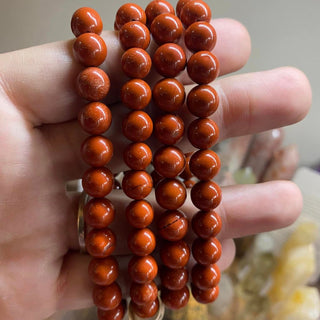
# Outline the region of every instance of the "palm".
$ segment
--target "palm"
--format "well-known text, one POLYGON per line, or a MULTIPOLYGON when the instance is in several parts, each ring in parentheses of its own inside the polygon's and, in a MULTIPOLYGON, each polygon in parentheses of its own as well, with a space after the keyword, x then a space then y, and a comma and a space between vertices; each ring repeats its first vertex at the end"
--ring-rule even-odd
MULTIPOLYGON (((81 102, 74 93, 73 81, 80 67, 73 63, 69 52, 71 42, 29 49, 0 56, 1 65, 0 76, 0 104, 2 109, 0 123, 1 148, 0 193, 0 262, 0 311, 5 319, 41 320, 61 308, 80 308, 90 305, 90 282, 86 273, 88 258, 73 251, 78 249, 75 225, 77 199, 69 199, 65 194, 65 182, 80 177, 85 167, 79 160, 79 147, 84 135, 78 127, 75 118, 81 102)), ((282 69, 263 73, 232 77, 217 82, 223 108, 213 117, 221 127, 222 138, 251 133, 289 124, 299 120, 306 114, 310 101, 310 89, 307 81, 301 73, 292 69, 282 69), (270 101, 264 92, 269 90, 278 102, 270 101), (290 102, 286 100, 286 96, 291 96, 290 102), (285 81, 291 79, 291 86, 285 81)), ((301 199, 297 190, 292 184, 278 184, 225 189, 224 201, 220 209, 225 225, 221 238, 224 248, 221 266, 226 267, 232 260, 234 252, 231 238, 264 231, 283 226, 293 221, 299 211, 301 199), (261 212, 259 217, 255 217, 256 210, 261 210, 261 201, 275 203, 261 212), (284 202, 285 197, 276 198, 284 194, 292 199, 290 204, 284 202), (270 193, 276 188, 278 194, 270 193)), ((234 21, 223 19, 214 22, 221 41, 217 44, 216 53, 220 60, 222 73, 232 72, 241 67, 247 59, 250 49, 249 39, 244 28, 234 21), (233 33, 234 28, 238 30, 238 34, 233 33), (231 53, 237 51, 237 56, 231 53)), ((113 44, 114 34, 105 34, 109 48, 108 61, 119 61, 119 48, 113 44)), ((120 85, 122 80, 117 77, 119 65, 107 62, 105 66, 112 80, 120 85)), ((113 125, 112 136, 119 137, 117 126, 113 125)), ((187 214, 192 214, 191 203, 185 205, 187 214)), ((119 169, 115 161, 111 165, 114 172, 119 169)), ((114 91, 110 100, 117 101, 114 91)))

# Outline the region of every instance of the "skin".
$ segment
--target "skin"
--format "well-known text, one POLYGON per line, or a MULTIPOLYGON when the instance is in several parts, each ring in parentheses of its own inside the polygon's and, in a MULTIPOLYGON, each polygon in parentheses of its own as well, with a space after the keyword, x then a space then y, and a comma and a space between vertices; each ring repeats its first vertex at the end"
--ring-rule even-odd
MULTIPOLYGON (((79 157, 80 144, 86 136, 80 129, 76 120, 78 111, 84 103, 76 94, 74 88, 74 79, 82 68, 72 59, 72 41, 45 45, 0 55, 0 133, 1 141, 0 156, 1 162, 0 183, 0 314, 6 320, 41 320, 62 309, 84 308, 92 305, 92 285, 87 275, 88 256, 80 254, 77 240, 76 219, 78 196, 70 197, 65 196, 65 181, 80 178, 86 167, 79 157)), ((217 122, 221 132, 220 140, 241 135, 254 133, 295 123, 304 118, 311 104, 311 90, 308 80, 302 72, 294 68, 286 67, 267 71, 226 77, 215 81, 214 86, 218 92, 221 102, 218 110, 212 118, 217 122)), ((232 238, 244 236, 284 227, 295 221, 301 211, 302 201, 299 189, 291 182, 278 181, 256 185, 223 187, 223 201, 217 210, 223 220, 223 229, 219 237, 223 246, 223 254, 219 264, 223 270, 232 262, 234 255, 234 246, 232 238)), ((250 56, 250 38, 245 28, 238 22, 226 18, 212 21, 219 37, 214 51, 221 63, 221 75, 230 73, 241 68, 250 56)), ((106 31, 103 35, 108 47, 108 57, 103 67, 109 75, 113 85, 107 103, 116 114, 108 135, 119 147, 119 119, 123 108, 117 108, 118 97, 115 89, 119 89, 124 80, 119 74, 120 48, 115 35, 106 31)), ((112 226, 117 235, 119 243, 125 243, 126 236, 120 218, 112 226)), ((122 193, 115 192, 109 197, 119 210, 126 205, 122 193)), ((121 149, 110 163, 110 168, 114 173, 124 168, 119 165, 121 157, 121 149)), ((130 251, 120 244, 116 253, 122 255, 120 262, 125 265, 130 251)), ((190 217, 195 210, 191 203, 187 202, 183 209, 190 217)), ((185 151, 191 151, 185 139, 180 145, 185 151)), ((160 78, 150 74, 147 79, 151 84, 160 78)), ((124 279, 119 279, 125 295, 127 291, 124 279)), ((187 77, 183 74, 179 79, 187 84, 187 77)), ((149 200, 154 203, 152 194, 149 200)))

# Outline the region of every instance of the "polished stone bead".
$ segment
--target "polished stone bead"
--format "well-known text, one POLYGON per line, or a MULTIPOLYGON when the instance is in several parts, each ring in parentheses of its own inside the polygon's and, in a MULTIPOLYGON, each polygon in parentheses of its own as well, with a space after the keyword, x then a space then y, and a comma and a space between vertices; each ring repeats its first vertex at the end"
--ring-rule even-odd
POLYGON ((213 151, 209 149, 205 149, 207 150, 200 150, 194 153, 191 158, 190 160, 190 164, 189 164, 191 172, 200 180, 211 180, 216 176, 220 169, 221 165, 220 159, 219 158, 217 154, 213 151))
POLYGON ((187 283, 189 278, 187 269, 186 268, 182 268, 174 269, 166 267, 163 267, 160 272, 161 285, 166 288, 170 289, 171 290, 179 290, 183 288, 187 283))
POLYGON ((144 229, 136 229, 129 234, 127 242, 128 246, 132 253, 138 256, 146 256, 152 253, 155 248, 156 244, 156 239, 153 233, 150 229, 146 228, 142 228, 144 229))
POLYGON ((99 309, 98 307, 97 312, 98 320, 121 320, 124 318, 126 309, 125 303, 123 300, 116 308, 109 310, 99 309))
POLYGON ((150 203, 145 200, 137 200, 130 202, 125 211, 127 219, 131 226, 135 228, 145 228, 151 224, 153 220, 154 216, 154 212, 152 207, 150 203))
POLYGON ((212 115, 217 109, 219 104, 219 99, 218 95, 216 91, 212 86, 208 85, 198 85, 192 89, 189 93, 187 97, 187 106, 189 110, 194 116, 199 117, 208 117, 212 115))
POLYGON ((192 247, 192 253, 194 258, 199 264, 204 265, 208 265, 217 263, 221 256, 221 245, 219 241, 215 238, 211 237, 207 239, 198 238, 194 240, 192 247))
POLYGON ((196 301, 197 301, 200 303, 206 304, 214 302, 217 298, 219 294, 219 288, 218 286, 210 289, 204 290, 202 290, 193 285, 192 286, 192 294, 196 301))
POLYGON ((111 141, 103 136, 99 135, 95 136, 91 136, 84 140, 81 147, 80 153, 83 160, 88 164, 93 167, 102 167, 106 165, 111 159, 113 155, 113 145, 111 141))
POLYGON ((130 307, 133 312, 139 317, 142 318, 150 318, 154 316, 155 316, 159 309, 159 301, 157 297, 153 302, 145 304, 137 304, 132 301, 130 301, 130 307))
POLYGON ((144 24, 146 24, 146 15, 143 9, 139 6, 133 3, 128 3, 123 5, 117 10, 116 17, 114 25, 115 29, 115 30, 119 30, 123 27, 122 26, 131 21, 138 21, 144 24))
POLYGON ((151 33, 155 42, 159 45, 166 43, 174 43, 178 41, 182 35, 183 31, 183 27, 180 19, 173 14, 168 13, 164 13, 157 16, 153 21, 150 28, 151 33))
POLYGON ((174 14, 174 9, 172 5, 167 1, 163 0, 152 0, 147 6, 145 10, 145 11, 147 18, 147 22, 149 26, 150 26, 154 19, 161 14, 167 13, 174 14))
POLYGON ((99 229, 107 227, 113 222, 115 215, 115 209, 111 201, 105 198, 94 198, 89 200, 86 204, 84 208, 84 214, 85 222, 90 226, 94 228, 99 229))
POLYGON ((181 289, 175 290, 171 290, 166 288, 162 288, 161 291, 161 298, 162 302, 166 305, 167 308, 175 310, 180 309, 186 306, 189 300, 190 296, 189 290, 187 286, 185 286, 181 289))
POLYGON ((111 255, 115 249, 116 245, 116 238, 113 232, 108 228, 103 228, 105 229, 92 229, 87 235, 85 240, 86 248, 89 254, 94 257, 97 258, 103 258, 107 257, 111 255))
POLYGON ((199 21, 203 21, 210 22, 211 18, 211 10, 208 4, 201 0, 194 0, 187 2, 183 7, 180 12, 180 17, 183 24, 187 27, 191 25, 193 23, 199 21))
POLYGON ((187 132, 190 143, 195 147, 201 149, 209 149, 218 141, 219 135, 219 129, 215 122, 208 118, 201 118, 195 120, 191 122, 188 128, 188 132, 187 132))
POLYGON ((83 65, 87 67, 93 66, 96 67, 103 63, 107 55, 107 47, 103 39, 99 35, 92 33, 84 33, 79 36, 74 42, 73 47, 73 54, 76 60, 80 62, 83 65))
POLYGON ((179 0, 176 5, 176 15, 180 18, 181 11, 182 9, 185 5, 187 3, 192 0, 179 0))
POLYGON ((175 179, 171 179, 167 178, 160 181, 156 187, 155 192, 157 203, 162 207, 166 209, 173 210, 177 209, 183 205, 186 199, 186 191, 184 186, 179 180, 175 179))
POLYGON ((111 256, 101 259, 93 258, 90 262, 88 268, 88 272, 91 280, 95 284, 104 286, 112 284, 118 278, 119 272, 119 265, 115 257, 111 256))
POLYGON ((183 182, 185 186, 187 189, 191 189, 195 184, 196 182, 194 180, 190 179, 188 180, 184 180, 183 182))
POLYGON ((128 272, 132 280, 133 281, 139 283, 148 283, 152 281, 156 276, 158 272, 158 268, 157 264, 155 260, 152 256, 146 256, 142 257, 138 256, 134 256, 129 262, 128 267, 128 272))
POLYGON ((158 235, 165 239, 169 241, 177 241, 183 239, 187 233, 188 229, 188 221, 184 215, 180 211, 175 210, 171 211, 167 211, 161 214, 157 224, 158 235))
POLYGON ((178 111, 183 106, 185 99, 185 92, 183 84, 177 80, 173 78, 167 78, 159 81, 154 87, 152 91, 152 96, 153 100, 157 107, 164 111, 172 113, 178 111))
POLYGON ((197 264, 193 266, 191 274, 192 283, 198 288, 202 290, 205 290, 210 289, 217 286, 219 283, 221 276, 219 268, 214 264, 206 265, 206 266, 199 264, 197 264))
POLYGON ((179 241, 172 242, 168 241, 165 241, 162 245, 160 249, 160 256, 162 261, 164 265, 170 268, 177 269, 179 269, 185 267, 189 260, 190 255, 190 251, 189 247, 185 241, 181 240, 179 241))
POLYGON ((150 86, 144 81, 140 79, 132 79, 127 82, 122 86, 121 93, 121 99, 124 104, 131 109, 138 110, 144 109, 149 103, 151 101, 152 95, 150 86))
POLYGON ((142 284, 137 283, 133 282, 131 285, 130 290, 130 295, 131 299, 135 304, 140 305, 151 303, 156 300, 156 299, 158 295, 158 289, 155 283, 156 282, 151 281, 153 282, 142 284))
POLYGON ((129 167, 134 170, 144 170, 148 167, 152 160, 152 152, 150 148, 147 144, 140 142, 135 142, 137 143, 132 143, 128 145, 125 149, 123 153, 123 158, 128 167, 129 167))
POLYGON ((112 119, 112 115, 110 109, 104 104, 100 102, 91 102, 84 107, 79 113, 78 118, 80 124, 83 130, 90 134, 95 135, 101 134, 107 131, 111 125, 112 119))
POLYGON ((94 9, 87 7, 82 7, 75 11, 75 12, 72 17, 71 22, 71 27, 72 31, 77 38, 80 34, 89 33, 101 34, 103 28, 103 24, 100 16, 94 9))
POLYGON ((216 237, 220 232, 222 227, 222 222, 220 216, 214 211, 199 211, 193 216, 192 221, 192 228, 193 230, 199 237, 204 238, 216 237))
POLYGON ((153 56, 153 63, 155 68, 159 74, 165 77, 173 78, 177 76, 180 72, 184 70, 186 65, 186 56, 182 48, 176 44, 172 43, 168 43, 159 47, 155 52, 153 56))
POLYGON ((139 171, 131 170, 127 172, 126 172, 123 178, 122 183, 122 188, 125 194, 129 197, 135 200, 140 200, 144 198, 149 195, 152 190, 153 184, 153 182, 151 176, 145 171, 141 170, 139 171))
POLYGON ((199 84, 207 84, 211 82, 216 79, 219 73, 220 64, 218 60, 215 55, 208 51, 200 51, 193 54, 188 61, 187 66, 187 71, 190 78, 195 82, 199 84))
POLYGON ((126 138, 134 142, 141 142, 147 140, 151 136, 153 129, 153 124, 152 120, 149 115, 145 112, 136 110, 138 111, 133 111, 128 114, 123 120, 122 125, 122 131, 126 138))
POLYGON ((184 171, 180 174, 180 177, 185 180, 191 180, 189 179, 193 178, 193 176, 192 172, 191 172, 189 167, 190 159, 193 153, 194 152, 190 152, 186 154, 185 155, 186 163, 184 171))
POLYGON ((131 48, 124 52, 121 59, 121 64, 123 72, 129 77, 132 78, 137 78, 141 79, 147 76, 149 73, 151 69, 152 62, 150 57, 148 53, 144 50, 140 48, 131 48))
POLYGON ((94 286, 93 293, 93 301, 95 305, 99 308, 106 310, 111 310, 119 306, 121 302, 122 298, 122 294, 120 286, 115 282, 108 286, 97 286, 99 285, 94 286))
POLYGON ((153 180, 153 184, 155 188, 161 180, 164 179, 156 170, 154 170, 151 172, 151 176, 153 180))
POLYGON ((206 211, 208 211, 214 209, 220 204, 222 196, 221 190, 220 188, 215 182, 211 181, 199 181, 199 182, 195 184, 191 190, 191 199, 194 205, 201 210, 206 211))
POLYGON ((127 50, 134 47, 139 48, 146 50, 148 48, 150 41, 150 32, 148 28, 142 23, 138 21, 131 21, 124 24, 120 30, 119 35, 119 37, 120 43, 123 49, 127 50))
POLYGON ((93 197, 100 198, 104 197, 112 191, 113 187, 114 178, 112 172, 107 168, 104 167, 100 168, 90 168, 83 174, 82 183, 83 188, 86 193, 93 197))
POLYGON ((166 145, 173 145, 179 142, 182 138, 184 134, 184 123, 182 119, 178 116, 171 114, 165 114, 155 120, 154 129, 155 137, 162 143, 166 145))
POLYGON ((110 87, 110 81, 108 76, 102 69, 95 67, 89 67, 80 72, 76 80, 76 88, 79 95, 84 99, 91 101, 97 101, 101 100, 106 97, 109 91, 110 87))

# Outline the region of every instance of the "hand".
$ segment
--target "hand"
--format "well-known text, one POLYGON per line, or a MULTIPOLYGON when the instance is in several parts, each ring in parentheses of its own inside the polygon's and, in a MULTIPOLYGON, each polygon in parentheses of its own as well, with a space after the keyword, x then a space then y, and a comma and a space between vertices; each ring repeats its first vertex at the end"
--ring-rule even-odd
MULTIPOLYGON (((75 94, 74 81, 82 67, 72 59, 72 41, 66 41, 0 55, 0 99, 1 103, 0 134, 1 139, 0 204, 0 313, 4 319, 11 320, 23 319, 28 320, 44 319, 59 309, 75 309, 92 305, 92 285, 87 275, 87 268, 90 257, 79 253, 76 226, 76 215, 79 197, 70 199, 65 193, 65 181, 80 178, 86 167, 80 158, 79 150, 81 143, 85 137, 76 120, 77 114, 84 102, 75 94)), ((308 81, 302 72, 293 68, 286 67, 273 70, 229 77, 217 80, 213 84, 220 96, 221 104, 213 118, 221 129, 221 140, 231 137, 248 134, 288 125, 299 121, 306 115, 311 103, 311 91, 308 81)), ((232 262, 234 255, 234 246, 232 238, 239 237, 284 227, 293 222, 300 212, 302 204, 301 194, 295 184, 280 181, 256 185, 223 187, 223 201, 218 209, 223 221, 223 230, 220 237, 223 247, 223 255, 219 265, 223 270, 232 262)), ((250 53, 250 39, 244 27, 236 21, 225 19, 213 20, 218 36, 218 42, 214 51, 221 63, 221 75, 228 74, 241 68, 246 62, 250 53)), ((122 169, 118 164, 122 162, 119 122, 124 109, 114 103, 119 101, 116 93, 125 79, 121 77, 120 62, 121 51, 114 32, 107 32, 103 34, 108 47, 108 57, 103 67, 110 76, 112 87, 107 103, 116 113, 112 128, 107 134, 116 143, 118 151, 109 166, 114 173, 122 169)), ((126 242, 126 233, 119 226, 121 221, 117 221, 111 226, 117 235, 119 244, 126 242)), ((128 199, 115 191, 109 198, 114 199, 117 207, 124 207, 128 199)), ((189 217, 196 211, 189 201, 183 209, 189 217)), ((130 254, 126 247, 119 245, 116 254, 130 254)), ((187 76, 181 75, 182 81, 187 85, 187 76)), ((154 74, 147 80, 153 82, 157 79, 154 74)), ((190 146, 184 144, 184 151, 190 151, 190 146)), ((124 293, 126 288, 122 282, 124 293)))

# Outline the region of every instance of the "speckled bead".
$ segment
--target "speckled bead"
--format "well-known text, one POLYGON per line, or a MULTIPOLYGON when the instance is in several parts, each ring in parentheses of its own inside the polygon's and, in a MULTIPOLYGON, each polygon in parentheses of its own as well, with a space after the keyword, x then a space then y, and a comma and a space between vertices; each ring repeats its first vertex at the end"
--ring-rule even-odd
POLYGON ((193 230, 199 237, 204 238, 216 237, 220 232, 222 227, 222 222, 220 216, 214 211, 199 211, 193 216, 192 221, 192 228, 193 230))
POLYGON ((187 27, 191 25, 193 23, 199 21, 203 21, 210 22, 211 18, 211 10, 209 6, 204 1, 200 0, 193 0, 188 2, 182 7, 182 8, 180 12, 180 18, 183 24, 187 27))
POLYGON ((140 305, 151 303, 156 300, 156 299, 158 295, 158 289, 155 283, 153 281, 149 283, 141 284, 133 282, 130 288, 130 296, 132 300, 135 304, 140 305))
POLYGON ((157 297, 153 302, 145 304, 137 304, 132 301, 130 301, 130 307, 131 309, 138 317, 143 318, 150 318, 154 316, 155 316, 159 309, 159 301, 157 297))
POLYGON ((113 256, 111 256, 101 259, 93 258, 90 262, 88 267, 88 271, 90 278, 93 282, 94 283, 98 285, 105 286, 112 284, 118 278, 119 272, 119 265, 117 261, 113 256))
POLYGON ((205 266, 217 263, 221 256, 221 245, 219 241, 215 238, 211 237, 207 239, 198 238, 194 240, 192 247, 192 253, 195 260, 200 264, 205 266))
POLYGON ((151 224, 153 220, 154 214, 153 208, 149 202, 145 200, 136 200, 131 202, 130 202, 125 211, 127 219, 131 226, 135 228, 145 228, 151 224))
POLYGON ((158 268, 157 264, 155 260, 152 256, 145 256, 143 257, 135 256, 129 261, 128 268, 128 272, 130 277, 134 282, 141 283, 148 283, 152 281, 156 276, 158 272, 158 268))
POLYGON ((122 294, 120 286, 115 282, 108 286, 95 286, 93 290, 93 300, 95 305, 99 308, 106 310, 111 310, 119 306, 121 302, 122 296, 122 294))
POLYGON ((214 302, 217 298, 219 294, 219 288, 218 286, 210 289, 204 290, 202 290, 193 285, 191 287, 192 290, 192 294, 196 301, 197 301, 200 303, 206 304, 214 302))
POLYGON ((121 99, 124 104, 131 109, 136 110, 140 110, 145 108, 149 103, 151 101, 152 95, 150 86, 144 81, 140 79, 132 79, 127 82, 122 86, 121 93, 121 99))
POLYGON ((166 305, 167 308, 175 310, 180 309, 186 306, 189 300, 190 295, 189 290, 187 286, 185 286, 181 289, 175 290, 171 290, 166 288, 162 288, 161 291, 161 298, 162 302, 166 305))
POLYGON ((138 21, 144 24, 146 24, 146 15, 143 9, 139 6, 133 3, 129 3, 122 5, 118 10, 116 14, 116 18, 114 24, 115 30, 120 30, 124 24, 125 24, 131 21, 138 21))
POLYGON ((144 229, 137 229, 131 232, 127 239, 128 246, 132 253, 138 256, 146 256, 152 253, 155 248, 156 243, 156 239, 153 233, 150 229, 146 228, 142 228, 144 229))
POLYGON ((130 21, 123 25, 121 29, 120 28, 119 37, 120 43, 123 49, 127 50, 134 47, 139 48, 146 50, 148 48, 150 41, 150 33, 148 28, 142 23, 138 21, 130 21))
POLYGON ((154 19, 161 14, 167 13, 174 14, 174 9, 172 5, 167 1, 163 0, 152 0, 147 6, 145 10, 147 18, 147 22, 149 26, 150 26, 154 19))
POLYGON ((113 232, 108 228, 103 228, 105 229, 94 229, 90 231, 87 235, 85 239, 86 248, 89 254, 94 257, 97 258, 105 258, 111 255, 115 249, 116 245, 116 238, 113 232))
POLYGON ((182 138, 184 134, 184 123, 182 119, 178 116, 171 114, 166 114, 156 119, 154 126, 154 130, 155 136, 160 142, 166 145, 173 145, 179 142, 182 138))
POLYGON ((153 184, 151 176, 145 171, 136 171, 133 170, 126 172, 123 178, 122 183, 122 188, 125 194, 129 197, 136 200, 140 200, 144 198, 149 195, 152 190, 153 184))
POLYGON ((163 263, 166 266, 173 269, 179 269, 185 267, 189 260, 190 254, 190 250, 186 242, 182 240, 173 242, 166 241, 164 242, 160 249, 160 256, 163 263))
POLYGON ((144 170, 148 167, 152 160, 152 152, 148 145, 144 143, 140 142, 135 142, 137 143, 132 143, 128 145, 125 149, 123 153, 123 158, 125 162, 128 166, 129 167, 134 170, 144 170))
POLYGON ((191 275, 192 283, 197 287, 202 290, 206 290, 217 286, 219 283, 221 276, 219 268, 214 264, 207 265, 205 266, 200 264, 196 264, 192 269, 191 275))
POLYGON ((187 269, 186 268, 182 268, 174 269, 166 267, 163 267, 160 272, 161 285, 171 290, 179 290, 183 288, 187 283, 189 278, 187 269))

